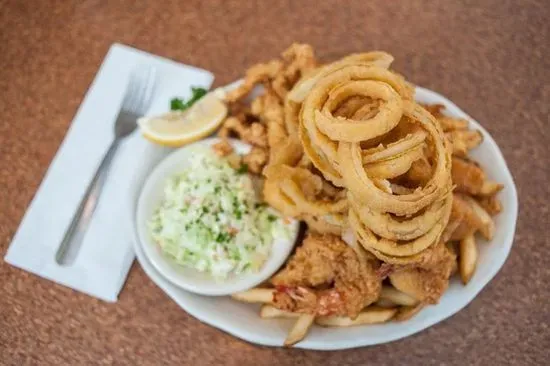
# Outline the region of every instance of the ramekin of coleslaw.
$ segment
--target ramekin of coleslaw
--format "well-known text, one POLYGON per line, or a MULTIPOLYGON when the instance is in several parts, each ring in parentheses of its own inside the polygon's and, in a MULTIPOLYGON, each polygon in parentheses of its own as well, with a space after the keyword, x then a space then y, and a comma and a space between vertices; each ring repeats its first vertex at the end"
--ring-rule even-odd
MULTIPOLYGON (((262 202, 251 177, 242 166, 234 169, 227 158, 218 156, 211 147, 218 139, 208 139, 185 147, 168 156, 153 172, 145 184, 139 199, 137 220, 141 243, 150 260, 160 272, 173 282, 186 289, 204 294, 218 295, 241 291, 268 279, 282 264, 292 249, 298 230, 298 223, 294 220, 283 217, 275 210, 262 202)), ((233 146, 238 153, 246 153, 248 145, 233 140, 233 146)))

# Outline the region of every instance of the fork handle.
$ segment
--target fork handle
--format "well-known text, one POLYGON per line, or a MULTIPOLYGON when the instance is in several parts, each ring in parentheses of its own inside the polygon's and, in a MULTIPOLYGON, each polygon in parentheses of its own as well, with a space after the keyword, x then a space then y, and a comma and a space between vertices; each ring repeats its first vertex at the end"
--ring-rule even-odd
POLYGON ((63 240, 56 253, 56 263, 64 265, 72 263, 79 249, 96 207, 100 197, 108 172, 119 145, 119 139, 114 139, 100 164, 82 199, 69 227, 66 232, 63 240), (75 254, 69 256, 68 253, 75 254))

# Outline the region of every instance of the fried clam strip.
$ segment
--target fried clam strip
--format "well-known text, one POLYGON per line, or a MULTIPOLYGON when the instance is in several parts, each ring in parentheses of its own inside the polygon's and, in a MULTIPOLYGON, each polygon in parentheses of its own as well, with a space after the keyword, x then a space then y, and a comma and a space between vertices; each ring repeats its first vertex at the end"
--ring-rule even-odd
POLYGON ((462 156, 466 156, 470 150, 480 145, 483 140, 483 137, 480 131, 474 130, 453 130, 444 134, 450 141, 452 145, 453 151, 453 155, 462 156))
POLYGON ((456 186, 456 190, 460 192, 464 192, 472 195, 491 196, 502 190, 503 185, 492 181, 487 180, 485 172, 475 162, 461 158, 453 157, 452 162, 452 176, 453 182, 456 186))
POLYGON ((305 152, 316 167, 321 171, 325 178, 338 186, 345 185, 339 172, 338 149, 338 141, 345 139, 356 141, 378 137, 389 131, 399 123, 402 113, 402 99, 412 97, 404 78, 390 71, 379 67, 360 65, 348 65, 321 78, 311 90, 304 101, 300 115, 299 135, 305 152), (386 101, 371 118, 355 120, 332 117, 331 113, 337 108, 339 103, 357 94, 360 96, 381 98, 386 101), (332 138, 323 133, 320 128, 329 133, 332 138))
POLYGON ((332 235, 325 235, 309 234, 305 239, 302 246, 297 249, 296 253, 289 261, 286 267, 272 278, 271 282, 276 286, 277 291, 274 296, 274 306, 282 310, 308 314, 313 314, 317 316, 340 315, 355 318, 363 308, 375 302, 379 297, 381 289, 381 279, 377 276, 376 269, 379 265, 374 261, 368 260, 366 256, 359 255, 353 248, 347 245, 339 237, 332 235), (333 287, 321 289, 316 288, 332 285, 333 287))
POLYGON ((498 213, 502 212, 503 206, 502 208, 502 204, 500 201, 495 195, 492 196, 484 197, 477 198, 479 203, 489 214, 493 216, 498 214, 498 213))
POLYGON ((424 104, 423 107, 427 110, 438 120, 441 125, 444 132, 448 132, 456 130, 467 130, 469 126, 468 120, 461 118, 456 118, 447 116, 442 112, 445 110, 445 106, 442 104, 424 104))
POLYGON ((453 205, 450 222, 458 222, 452 232, 447 232, 443 238, 455 241, 460 240, 479 231, 486 240, 490 240, 494 236, 495 226, 490 214, 472 197, 462 194, 454 193, 453 205))
POLYGON ((440 104, 436 104, 432 105, 426 105, 424 106, 439 122, 446 136, 451 142, 454 155, 465 157, 470 150, 480 145, 483 140, 483 136, 480 131, 468 129, 469 123, 466 119, 449 117, 443 114, 444 106, 440 104))
POLYGON ((286 131, 290 139, 298 139, 299 123, 299 116, 301 104, 292 101, 286 98, 284 104, 284 120, 286 131))
POLYGON ((392 213, 398 215, 413 215, 450 191, 450 170, 451 158, 445 142, 436 120, 423 108, 412 102, 404 102, 406 116, 412 120, 420 124, 430 137, 429 139, 434 148, 434 162, 433 173, 426 185, 410 194, 402 195, 395 195, 379 190, 364 170, 360 144, 354 143, 341 143, 338 152, 341 169, 347 188, 360 203, 368 206, 373 210, 392 213))
POLYGON ((288 87, 292 87, 299 79, 317 68, 317 60, 313 48, 307 44, 293 43, 288 49, 283 52, 282 57, 286 64, 286 68, 282 74, 288 87))
POLYGON ((282 56, 283 60, 273 60, 266 63, 261 63, 253 66, 247 70, 243 83, 238 87, 227 94, 225 100, 231 104, 246 97, 253 90, 256 85, 262 83, 271 87, 278 96, 282 100, 288 91, 298 80, 302 75, 307 73, 314 69, 317 65, 313 49, 310 45, 294 43, 288 49, 283 52, 282 56))
POLYGON ((241 118, 232 116, 225 119, 218 135, 223 138, 228 138, 233 136, 231 135, 236 135, 239 139, 259 147, 267 147, 268 143, 267 139, 266 128, 262 123, 245 121, 241 118))
MULTIPOLYGON (((224 137, 235 136, 255 146, 252 156, 248 157, 245 162, 253 173, 259 173, 267 163, 279 154, 289 136, 298 139, 296 122, 292 130, 292 115, 298 113, 285 105, 285 95, 303 75, 308 74, 318 66, 313 49, 310 45, 294 43, 282 53, 282 60, 275 60, 265 63, 255 65, 249 69, 243 82, 240 86, 227 94, 225 99, 230 105, 232 112, 230 118, 226 119, 220 131, 220 136, 224 137), (257 97, 252 102, 250 111, 238 107, 255 87, 260 84, 264 86, 265 92, 257 97)), ((298 120, 296 115, 293 120, 298 120)))
POLYGON ((456 271, 456 255, 444 244, 440 242, 437 246, 435 246, 427 263, 417 267, 398 269, 388 275, 392 285, 398 290, 411 296, 421 302, 432 304, 437 303, 439 299, 448 286, 450 275, 456 271))
POLYGON ((284 63, 279 60, 272 60, 272 61, 255 65, 248 69, 243 82, 239 87, 227 93, 225 98, 226 102, 231 103, 238 101, 246 97, 254 88, 258 84, 275 78, 279 73, 281 73, 284 67, 284 63))

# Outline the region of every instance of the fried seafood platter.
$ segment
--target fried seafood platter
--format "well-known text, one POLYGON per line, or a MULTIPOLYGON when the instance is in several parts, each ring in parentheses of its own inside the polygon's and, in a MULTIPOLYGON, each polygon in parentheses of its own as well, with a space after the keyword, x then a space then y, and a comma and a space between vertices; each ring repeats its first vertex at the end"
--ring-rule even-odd
POLYGON ((263 196, 266 202, 287 216, 304 221, 304 235, 284 267, 262 286, 232 295, 235 300, 261 304, 261 318, 293 318, 295 322, 285 341, 285 346, 294 344, 304 339, 313 323, 325 327, 347 327, 366 324, 406 321, 428 306, 437 304, 447 289, 451 276, 458 276, 466 286, 475 272, 478 259, 478 237, 491 240, 495 231, 493 217, 505 209, 497 196, 504 186, 490 178, 476 161, 470 157, 470 152, 483 143, 483 135, 477 130, 470 128, 468 120, 448 117, 442 104, 417 104, 413 84, 391 68, 393 56, 383 51, 352 54, 329 63, 320 63, 309 44, 293 44, 277 59, 252 66, 246 73, 243 82, 224 96, 230 112, 217 134, 223 138, 238 138, 252 145, 253 149, 244 159, 252 172, 264 177, 263 196), (248 97, 259 85, 262 91, 252 98, 248 97))
MULTIPOLYGON (((301 221, 301 231, 294 249, 282 267, 268 280, 254 288, 232 294, 230 300, 259 305, 259 317, 265 320, 265 327, 273 327, 274 318, 292 324, 283 343, 289 347, 307 338, 312 329, 319 340, 313 348, 322 349, 345 348, 397 339, 421 330, 453 314, 472 300, 503 264, 512 243, 517 211, 517 199, 512 179, 498 148, 486 131, 453 104, 437 94, 417 86, 391 67, 395 57, 385 52, 377 51, 351 54, 336 60, 319 61, 311 45, 294 43, 279 58, 249 67, 240 83, 215 91, 228 111, 216 133, 221 142, 215 146, 219 155, 232 154, 230 139, 247 143, 252 147, 240 160, 260 184, 261 200, 285 218, 301 221), (353 334, 353 340, 325 346, 331 332, 353 334), (360 341, 357 329, 374 329, 375 337, 367 342, 360 341)), ((241 333, 225 323, 217 326, 236 334, 241 333)), ((251 341, 249 334, 240 336, 251 341)))

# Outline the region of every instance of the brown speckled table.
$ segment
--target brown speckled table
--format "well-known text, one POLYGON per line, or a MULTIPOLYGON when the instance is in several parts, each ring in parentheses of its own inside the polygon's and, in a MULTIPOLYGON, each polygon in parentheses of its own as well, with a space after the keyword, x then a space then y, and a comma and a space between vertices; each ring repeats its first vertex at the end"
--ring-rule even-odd
POLYGON ((111 43, 121 42, 215 72, 217 85, 236 79, 249 64, 275 56, 294 40, 312 43, 322 58, 329 59, 358 50, 383 49, 397 56, 395 67, 415 82, 443 93, 484 124, 500 145, 516 179, 521 205, 514 250, 499 274, 469 306, 451 318, 415 336, 386 345, 346 351, 322 352, 258 347, 233 338, 190 317, 149 280, 139 266, 135 264, 118 303, 108 304, 0 263, 0 365, 181 365, 185 364, 274 365, 354 364, 399 365, 515 365, 548 364, 550 357, 550 249, 549 230, 550 168, 550 107, 550 3, 546 0, 501 1, 497 0, 463 1, 261 1, 99 1, 0 0, 0 256, 4 254, 20 221, 62 139, 79 104, 111 43))

